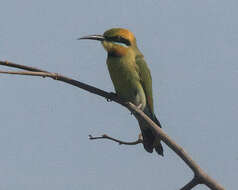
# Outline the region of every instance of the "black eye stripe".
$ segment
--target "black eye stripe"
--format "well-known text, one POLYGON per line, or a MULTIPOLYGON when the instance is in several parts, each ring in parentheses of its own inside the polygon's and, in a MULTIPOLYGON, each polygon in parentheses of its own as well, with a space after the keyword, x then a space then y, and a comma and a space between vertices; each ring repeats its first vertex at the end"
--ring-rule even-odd
POLYGON ((128 46, 132 45, 131 44, 130 41, 120 36, 114 36, 112 37, 106 37, 106 40, 110 41, 123 43, 127 45, 128 46))

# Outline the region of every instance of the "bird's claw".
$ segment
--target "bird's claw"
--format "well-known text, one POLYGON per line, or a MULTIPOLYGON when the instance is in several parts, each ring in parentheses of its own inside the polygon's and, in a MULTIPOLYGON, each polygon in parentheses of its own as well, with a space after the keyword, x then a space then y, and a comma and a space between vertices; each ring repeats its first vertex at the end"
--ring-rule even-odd
MULTIPOLYGON (((141 103, 137 106, 135 106, 139 109, 143 108, 142 107, 142 104, 141 103)), ((131 112, 131 115, 133 115, 133 112, 131 112)))
POLYGON ((139 109, 143 108, 142 107, 142 103, 141 103, 136 107, 139 109))

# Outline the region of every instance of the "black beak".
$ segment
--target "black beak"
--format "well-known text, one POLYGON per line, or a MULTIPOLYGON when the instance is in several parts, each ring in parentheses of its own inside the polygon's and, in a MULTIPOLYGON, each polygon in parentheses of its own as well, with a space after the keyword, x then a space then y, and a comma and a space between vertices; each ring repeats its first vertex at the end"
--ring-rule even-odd
POLYGON ((85 36, 77 39, 77 40, 88 39, 93 40, 104 41, 105 39, 103 35, 88 35, 90 36, 85 36))

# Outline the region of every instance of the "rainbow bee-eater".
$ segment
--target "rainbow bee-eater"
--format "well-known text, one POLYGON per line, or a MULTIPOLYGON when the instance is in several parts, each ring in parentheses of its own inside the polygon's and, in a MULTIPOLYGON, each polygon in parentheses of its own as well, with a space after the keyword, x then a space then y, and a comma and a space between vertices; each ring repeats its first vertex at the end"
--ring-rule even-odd
MULTIPOLYGON (((144 59, 143 55, 140 51, 137 46, 136 39, 133 34, 133 33, 126 29, 120 28, 115 28, 108 30, 102 35, 92 35, 83 37, 78 39, 86 39, 102 41, 101 42, 104 48, 108 52, 107 61, 107 65, 110 75, 112 81, 116 92, 116 95, 126 101, 130 101, 137 106, 161 128, 161 125, 154 113, 153 101, 152 88, 152 81, 150 71, 144 59)), ((163 148, 161 144, 160 139, 156 139, 154 135, 147 125, 144 121, 139 119, 138 121, 142 134, 143 139, 143 143, 145 150, 152 153, 154 148, 157 153, 163 156, 163 148)))

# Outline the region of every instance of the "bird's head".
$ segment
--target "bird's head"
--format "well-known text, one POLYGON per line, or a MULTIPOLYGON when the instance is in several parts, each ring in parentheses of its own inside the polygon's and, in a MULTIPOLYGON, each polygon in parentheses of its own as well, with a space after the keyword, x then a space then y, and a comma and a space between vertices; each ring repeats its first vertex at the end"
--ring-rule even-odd
POLYGON ((88 39, 101 41, 102 44, 105 49, 108 53, 110 55, 119 57, 127 54, 129 50, 134 49, 132 48, 136 47, 136 40, 133 34, 133 33, 126 29, 120 28, 113 28, 106 31, 105 31, 103 35, 92 35, 79 38, 80 39, 88 39))

